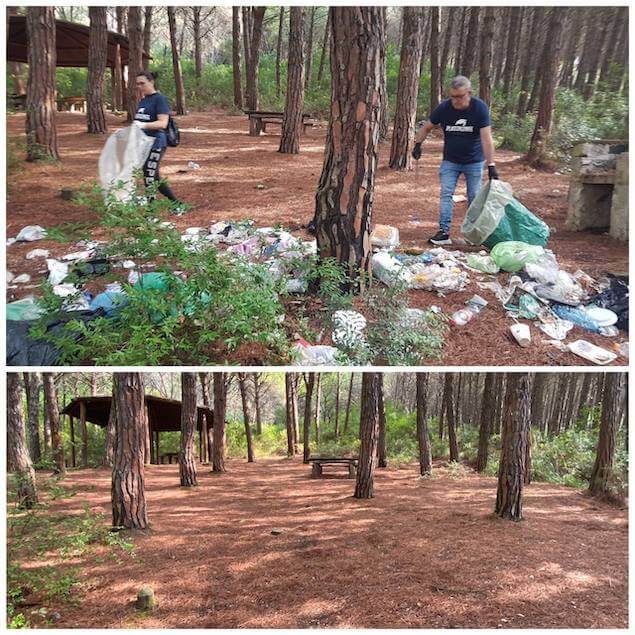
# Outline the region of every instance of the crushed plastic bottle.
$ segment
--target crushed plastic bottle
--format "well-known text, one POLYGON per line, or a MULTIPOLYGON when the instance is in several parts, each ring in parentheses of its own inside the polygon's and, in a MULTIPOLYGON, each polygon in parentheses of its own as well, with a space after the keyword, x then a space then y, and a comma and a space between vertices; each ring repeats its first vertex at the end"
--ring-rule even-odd
POLYGON ((467 306, 465 309, 461 309, 455 312, 451 317, 451 322, 457 326, 463 326, 473 319, 487 305, 487 301, 475 294, 471 299, 467 301, 467 306))

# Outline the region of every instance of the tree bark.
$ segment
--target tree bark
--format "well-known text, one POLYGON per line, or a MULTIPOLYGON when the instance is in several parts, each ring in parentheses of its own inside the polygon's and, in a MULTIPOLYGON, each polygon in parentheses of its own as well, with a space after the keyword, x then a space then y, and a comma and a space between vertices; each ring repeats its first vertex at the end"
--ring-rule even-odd
MULTIPOLYGON (((145 9, 144 21, 143 42, 143 51, 149 56, 151 52, 152 21, 153 10, 154 6, 146 6, 145 9)), ((148 60, 144 58, 144 70, 148 69, 148 60)))
POLYGON ((201 15, 202 7, 193 6, 192 9, 192 30, 194 45, 195 78, 200 79, 202 75, 202 53, 200 29, 201 27, 201 15))
POLYGON ((322 49, 320 55, 318 74, 317 79, 318 83, 322 81, 324 68, 324 63, 326 56, 326 51, 329 44, 329 37, 331 28, 330 24, 331 16, 330 12, 327 7, 327 17, 323 39, 322 44, 322 49))
POLYGON ((248 402, 247 381, 247 377, 246 373, 239 373, 238 377, 241 399, 247 447, 247 460, 250 464, 254 462, 254 453, 252 437, 251 420, 251 415, 248 402))
POLYGON ((463 56, 462 57, 462 69, 461 74, 469 78, 475 69, 475 62, 477 58, 478 37, 479 27, 479 19, 480 7, 474 5, 470 7, 470 16, 466 42, 463 56))
POLYGON ((600 12, 599 21, 600 30, 597 33, 597 23, 595 29, 596 39, 592 49, 593 53, 591 58, 586 82, 583 89, 583 96, 585 100, 590 100, 595 91, 598 75, 602 62, 603 56, 603 52, 607 47, 607 39, 610 34, 610 15, 608 7, 600 12))
MULTIPOLYGON (((479 96, 486 104, 491 105, 491 90, 492 50, 494 31, 494 25, 495 19, 493 7, 483 7, 484 12, 483 27, 481 31, 480 50, 479 81, 479 96)), ((520 10, 514 7, 515 10, 520 10)))
POLYGON ((305 400, 303 423, 303 462, 307 464, 311 454, 310 445, 310 432, 312 408, 312 398, 315 382, 315 373, 308 373, 308 377, 305 376, 306 393, 305 400))
POLYGON ((427 423, 427 399, 428 373, 418 372, 416 376, 416 426, 419 454, 420 476, 429 476, 432 472, 432 464, 431 447, 427 423))
POLYGON ((167 7, 171 46, 173 71, 175 83, 176 105, 176 115, 182 115, 186 114, 186 110, 185 93, 182 75, 180 59, 176 38, 176 30, 175 7, 167 7))
POLYGON ((179 464, 180 483, 181 487, 191 487, 197 485, 197 474, 195 456, 195 435, 197 427, 197 386, 196 373, 185 372, 181 374, 181 428, 180 441, 179 464))
POLYGON ((562 20, 561 11, 557 6, 551 9, 550 25, 541 68, 542 75, 540 87, 540 98, 537 119, 526 160, 531 165, 538 167, 545 163, 547 156, 548 142, 551 131, 553 112, 555 101, 555 91, 558 75, 557 73, 562 29, 562 20))
MULTIPOLYGON (((249 30, 245 29, 244 38, 249 38, 248 47, 248 55, 245 60, 246 70, 246 98, 247 108, 251 110, 258 110, 259 99, 258 74, 260 55, 260 46, 262 35, 262 26, 266 7, 253 7, 247 8, 248 18, 249 30)), ((258 134, 255 130, 250 130, 250 135, 254 136, 258 134)))
POLYGON ((386 420, 383 383, 383 376, 381 373, 380 375, 378 396, 379 408, 379 419, 378 442, 378 449, 377 453, 378 459, 377 465, 381 468, 387 467, 386 427, 386 420))
POLYGON ((522 520, 522 498, 524 486, 526 450, 528 439, 531 407, 530 398, 530 377, 528 373, 510 373, 507 379, 507 392, 505 408, 505 415, 502 428, 502 444, 499 468, 497 498, 495 512, 499 517, 517 521, 522 520))
POLYGON ((352 396, 353 387, 354 373, 351 373, 350 376, 349 386, 347 400, 345 417, 344 428, 344 435, 348 430, 348 426, 350 417, 350 413, 352 396))
POLYGON ((38 502, 35 473, 26 443, 25 427, 22 408, 22 388, 19 373, 7 373, 7 456, 9 470, 13 471, 15 475, 16 494, 18 508, 32 509, 38 502))
POLYGON ((256 427, 256 433, 258 436, 262 435, 262 426, 261 405, 260 398, 261 384, 261 380, 260 373, 252 373, 253 384, 254 388, 254 403, 255 407, 256 427))
POLYGON ((232 54, 233 76, 233 84, 234 106, 239 109, 243 109, 242 81, 241 76, 240 46, 241 42, 241 27, 239 13, 240 6, 232 6, 232 54))
POLYGON ((113 373, 113 391, 116 401, 116 444, 113 469, 111 494, 113 515, 113 526, 131 529, 145 529, 149 526, 148 522, 145 497, 144 464, 146 425, 144 386, 141 373, 113 373))
MULTIPOLYGON (((281 71, 280 67, 281 61, 282 37, 283 27, 284 23, 285 7, 281 5, 279 16, 278 35, 277 39, 276 54, 275 78, 276 84, 276 97, 280 98, 281 78, 281 71)), ((291 46, 291 42, 289 42, 289 58, 291 55, 290 50, 291 46)), ((291 38, 291 31, 288 37, 291 38)), ((302 17, 303 15, 303 7, 302 9, 302 17)))
MULTIPOLYGON (((307 91, 310 85, 312 68, 313 50, 314 24, 316 7, 312 6, 310 9, 310 16, 308 32, 306 58, 306 70, 304 76, 304 87, 307 91)), ((302 7, 302 26, 304 26, 304 10, 302 7)))
POLYGON ((340 415, 340 393, 341 377, 341 373, 337 373, 336 384, 335 412, 335 416, 334 435, 337 441, 340 437, 340 427, 339 423, 340 415))
POLYGON ((541 7, 533 7, 532 12, 531 25, 527 41, 527 45, 523 48, 522 60, 520 65, 521 83, 516 113, 517 117, 524 117, 527 111, 527 104, 529 96, 529 90, 531 79, 531 73, 537 53, 534 43, 536 40, 539 27, 541 20, 541 7))
POLYGON ((366 278, 370 280, 371 268, 370 233, 375 172, 377 164, 377 148, 379 140, 379 115, 385 95, 381 91, 381 69, 384 34, 381 7, 330 7, 333 32, 331 43, 332 103, 323 167, 316 196, 316 235, 320 259, 333 258, 344 266, 349 278, 362 290, 366 288, 366 278))
POLYGON ((40 393, 41 387, 40 375, 36 372, 24 372, 24 381, 26 389, 28 416, 28 435, 29 439, 30 455, 36 464, 40 462, 42 455, 40 443, 39 426, 40 393))
POLYGON ((143 42, 143 34, 141 22, 141 8, 137 6, 128 6, 128 40, 129 54, 127 92, 127 100, 128 122, 133 121, 137 109, 138 99, 135 77, 136 73, 143 68, 143 56, 142 52, 143 42))
POLYGON ((293 381, 290 373, 285 373, 285 393, 286 415, 285 419, 287 436, 287 457, 294 457, 296 450, 296 443, 294 437, 295 432, 294 428, 293 413, 293 381))
POLYGON ((447 19, 440 62, 440 72, 441 82, 443 83, 445 77, 445 73, 448 63, 450 55, 452 41, 454 33, 454 27, 459 7, 449 7, 445 10, 447 11, 447 19))
POLYGON ((490 430, 496 407, 496 373, 487 373, 486 376, 480 415, 479 442, 476 469, 479 472, 483 472, 487 468, 490 430))
POLYGON ((620 373, 606 373, 604 381, 604 387, 599 435, 596 456, 590 480, 589 491, 595 496, 610 496, 610 480, 612 475, 614 459, 617 429, 619 424, 619 411, 622 398, 622 387, 624 375, 620 373))
POLYGON ((419 72, 421 63, 423 39, 423 13, 421 7, 403 7, 403 33, 397 91, 396 105, 389 167, 396 170, 410 170, 412 166, 411 151, 414 143, 417 102, 419 87, 419 72))
POLYGON ((220 372, 213 372, 214 396, 214 407, 213 440, 212 463, 212 472, 217 473, 226 473, 225 460, 226 432, 226 404, 227 396, 226 373, 220 372))
POLYGON ((440 27, 440 7, 430 7, 431 14, 430 47, 430 113, 440 104, 442 90, 442 85, 439 51, 440 27))
POLYGON ((304 8, 300 6, 292 6, 290 10, 289 44, 287 85, 286 98, 282 126, 281 138, 278 151, 282 153, 295 154, 299 153, 304 101, 304 53, 303 40, 304 18, 304 8))
POLYGON ((316 377, 316 382, 315 386, 316 394, 315 422, 315 435, 316 445, 317 443, 319 446, 321 435, 320 425, 321 421, 321 409, 322 387, 322 374, 317 372, 316 377))
POLYGON ((87 123, 88 133, 103 134, 107 132, 104 103, 104 79, 106 66, 107 48, 107 25, 106 6, 102 7, 89 7, 90 26, 89 31, 88 74, 86 91, 87 113, 87 123))
MULTIPOLYGON (((203 420, 203 439, 205 450, 205 457, 202 461, 212 464, 213 432, 213 420, 209 422, 206 415, 203 420)), ((212 405, 210 397, 209 384, 209 374, 205 372, 199 372, 199 378, 204 407, 211 409, 212 405)))
MULTIPOLYGON (((379 409, 380 373, 373 373, 365 372, 362 377, 362 389, 360 423, 360 451, 354 497, 362 499, 372 498, 374 494, 374 472, 377 460, 377 452, 379 429, 379 409)), ((332 24, 336 24, 335 18, 332 24)))
POLYGON ((380 78, 381 94, 383 98, 380 105, 379 122, 379 140, 381 144, 388 140, 389 132, 389 121, 387 91, 387 70, 386 47, 387 13, 386 7, 380 7, 381 13, 382 26, 384 35, 380 42, 380 67, 381 71, 380 78))
POLYGON ((82 468, 88 468, 88 432, 86 418, 86 402, 80 402, 80 428, 82 444, 81 455, 82 464, 82 468))
POLYGON ((446 409, 447 426, 448 430, 449 451, 450 461, 457 462, 459 461, 459 453, 456 434, 456 426, 454 402, 453 391, 453 385, 454 379, 451 373, 445 373, 445 381, 444 398, 446 409))
POLYGON ((27 161, 33 161, 43 159, 59 159, 56 122, 56 86, 55 82, 56 60, 56 41, 55 6, 29 6, 26 12, 26 28, 28 45, 28 74, 26 108, 26 131, 27 161))
POLYGON ((612 22, 611 31, 607 41, 607 45, 603 57, 599 75, 598 84, 603 87, 609 87, 609 81, 612 75, 612 66, 616 61, 615 56, 623 25, 628 20, 623 7, 615 7, 612 22))
POLYGON ((113 384, 113 390, 111 403, 108 422, 105 433, 105 445, 104 456, 102 464, 105 467, 112 467, 113 465, 116 446, 117 420, 116 406, 117 400, 114 390, 114 381, 113 384))
POLYGON ((61 436, 59 411, 58 406, 54 378, 52 373, 43 373, 43 378, 45 401, 45 405, 48 417, 51 433, 51 441, 53 456, 55 463, 55 473, 64 474, 66 467, 64 453, 64 449, 61 436))
MULTIPOLYGON (((512 91, 512 87, 515 75, 516 62, 522 26, 521 21, 521 17, 523 8, 516 6, 510 8, 511 17, 506 50, 503 78, 503 91, 507 105, 509 102, 508 96, 512 91)), ((481 60, 483 54, 481 51, 481 60)))

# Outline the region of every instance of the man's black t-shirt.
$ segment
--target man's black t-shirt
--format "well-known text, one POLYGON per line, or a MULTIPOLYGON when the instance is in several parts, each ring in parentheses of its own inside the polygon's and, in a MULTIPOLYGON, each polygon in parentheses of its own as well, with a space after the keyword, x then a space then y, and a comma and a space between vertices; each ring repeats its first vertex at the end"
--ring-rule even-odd
POLYGON ((475 163, 484 160, 484 156, 480 136, 480 129, 491 125, 489 110, 485 102, 475 97, 471 97, 469 107, 464 110, 455 109, 449 99, 443 101, 431 114, 429 119, 431 123, 442 127, 444 134, 444 148, 443 159, 449 161, 461 164, 475 163))

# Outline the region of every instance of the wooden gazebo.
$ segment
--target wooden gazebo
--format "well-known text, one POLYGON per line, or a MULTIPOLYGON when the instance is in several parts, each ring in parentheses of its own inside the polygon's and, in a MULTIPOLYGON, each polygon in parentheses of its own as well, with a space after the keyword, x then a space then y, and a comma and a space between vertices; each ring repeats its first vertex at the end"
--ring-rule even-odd
MULTIPOLYGON (((160 438, 160 432, 178 432, 181 428, 181 402, 146 394, 145 400, 149 432, 151 463, 156 464, 161 463, 160 438)), ((86 423, 91 423, 105 428, 108 424, 112 400, 110 396, 89 396, 75 398, 64 409, 61 414, 69 415, 70 421, 71 441, 73 448, 72 465, 76 465, 74 431, 74 419, 79 420, 82 433, 82 455, 86 457, 87 449, 86 423)), ((201 461, 205 461, 208 457, 208 437, 213 425, 213 412, 210 408, 203 406, 197 406, 197 427, 199 434, 199 456, 201 461)))

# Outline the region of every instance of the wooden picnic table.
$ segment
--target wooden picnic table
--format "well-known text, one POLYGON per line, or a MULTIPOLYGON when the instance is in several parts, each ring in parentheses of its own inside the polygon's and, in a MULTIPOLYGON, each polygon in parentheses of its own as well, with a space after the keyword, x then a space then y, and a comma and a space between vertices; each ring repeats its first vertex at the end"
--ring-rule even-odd
POLYGON ((308 460, 312 465, 311 478, 319 478, 323 476, 323 465, 329 465, 344 466, 348 468, 348 474, 349 478, 355 478, 357 472, 358 460, 357 458, 337 457, 313 457, 308 460))
POLYGON ((77 112, 86 113, 86 98, 83 96, 70 96, 72 97, 60 98, 57 101, 58 111, 67 110, 71 112, 77 112))
POLYGON ((168 458, 168 464, 171 464, 174 457, 176 463, 177 461, 178 463, 178 452, 167 452, 160 455, 159 461, 160 465, 165 463, 164 459, 168 458))
MULTIPOLYGON (((246 110, 243 112, 248 116, 250 127, 249 135, 256 136, 262 132, 266 132, 266 127, 269 123, 282 125, 284 114, 283 112, 246 110)), ((315 123, 311 114, 305 112, 302 116, 303 133, 306 133, 307 127, 312 127, 315 123)))

